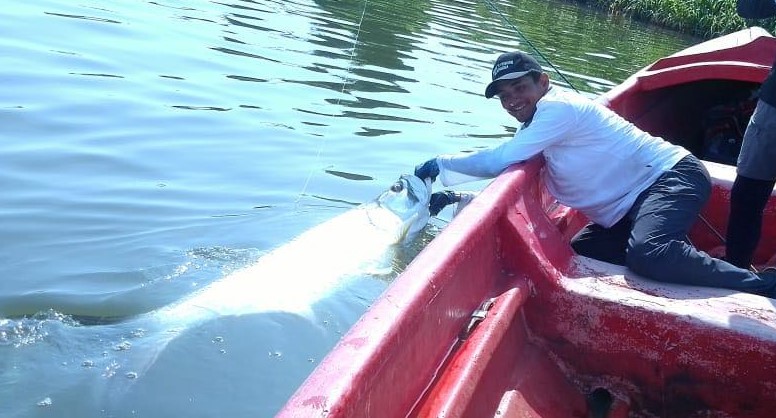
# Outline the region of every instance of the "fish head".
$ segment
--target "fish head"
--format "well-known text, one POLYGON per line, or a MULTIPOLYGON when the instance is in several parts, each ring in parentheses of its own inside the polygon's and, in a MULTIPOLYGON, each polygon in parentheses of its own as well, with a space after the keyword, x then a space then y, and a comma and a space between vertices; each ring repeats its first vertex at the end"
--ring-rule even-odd
POLYGON ((406 174, 401 176, 390 188, 379 195, 376 202, 380 207, 389 211, 399 219, 401 225, 397 242, 404 242, 409 240, 427 224, 430 218, 429 207, 431 192, 431 180, 423 180, 411 174, 406 174))

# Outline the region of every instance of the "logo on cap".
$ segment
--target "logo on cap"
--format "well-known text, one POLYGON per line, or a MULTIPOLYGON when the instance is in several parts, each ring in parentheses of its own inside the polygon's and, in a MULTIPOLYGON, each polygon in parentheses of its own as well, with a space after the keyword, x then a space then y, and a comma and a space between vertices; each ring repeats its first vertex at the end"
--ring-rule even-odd
POLYGON ((508 70, 510 66, 514 64, 514 60, 507 60, 509 61, 505 61, 497 63, 494 67, 492 73, 492 77, 495 78, 493 79, 498 78, 498 73, 499 73, 505 70, 508 70))

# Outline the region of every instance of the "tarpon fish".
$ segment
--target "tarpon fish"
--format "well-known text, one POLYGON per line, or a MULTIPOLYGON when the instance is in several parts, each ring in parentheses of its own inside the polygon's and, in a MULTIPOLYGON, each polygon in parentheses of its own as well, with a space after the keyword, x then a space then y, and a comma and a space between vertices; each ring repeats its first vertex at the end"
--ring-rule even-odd
MULTIPOLYGON (((116 337, 130 329, 142 330, 142 336, 132 339, 132 343, 110 351, 96 347, 90 342, 81 342, 72 354, 77 358, 100 358, 99 351, 113 354, 101 360, 110 364, 88 364, 95 372, 90 374, 84 367, 73 366, 75 372, 65 380, 91 393, 89 398, 105 407, 120 402, 122 394, 142 378, 169 344, 183 332, 207 321, 221 317, 277 312, 287 312, 308 317, 315 322, 312 307, 354 279, 370 274, 391 272, 396 252, 426 225, 430 217, 428 208, 432 185, 412 175, 403 175, 387 190, 371 201, 364 203, 304 232, 289 242, 265 254, 252 264, 237 270, 168 306, 113 324, 72 327, 67 333, 70 341, 84 340, 116 345, 116 337), (119 365, 122 373, 133 379, 114 377, 105 382, 106 373, 119 365), (91 355, 83 351, 90 347, 98 352, 91 355)), ((41 366, 46 360, 44 347, 36 344, 9 351, 11 357, 0 360, 0 398, 6 396, 18 400, 19 417, 36 408, 34 403, 50 393, 74 390, 66 387, 47 388, 45 374, 55 370, 72 370, 61 365, 41 366), (24 373, 24 365, 33 363, 41 365, 24 373), (23 384, 4 385, 7 380, 23 384), (45 373, 36 378, 36 370, 45 373), (23 373, 12 377, 14 371, 23 373)), ((87 411, 90 403, 85 396, 79 405, 58 405, 64 408, 80 407, 87 411)), ((68 350, 61 344, 56 344, 55 350, 68 350)))
POLYGON ((150 338, 151 347, 143 354, 142 364, 127 365, 140 374, 148 368, 167 343, 175 338, 176 333, 193 327, 200 323, 217 317, 246 315, 262 312, 287 312, 313 318, 312 305, 348 283, 349 279, 371 274, 383 274, 391 272, 394 253, 398 246, 414 237, 428 222, 431 184, 413 175, 402 175, 392 186, 377 197, 306 231, 289 242, 264 255, 253 264, 231 273, 178 302, 137 318, 137 327, 152 332, 164 331, 161 338, 150 338))
POLYGON ((344 280, 355 275, 386 272, 391 270, 394 249, 414 236, 427 224, 429 217, 430 184, 412 175, 404 175, 387 190, 374 199, 306 231, 288 243, 264 255, 255 263, 230 274, 180 302, 151 313, 154 321, 184 328, 212 317, 270 311, 278 311, 309 314, 311 305, 342 285, 344 280))

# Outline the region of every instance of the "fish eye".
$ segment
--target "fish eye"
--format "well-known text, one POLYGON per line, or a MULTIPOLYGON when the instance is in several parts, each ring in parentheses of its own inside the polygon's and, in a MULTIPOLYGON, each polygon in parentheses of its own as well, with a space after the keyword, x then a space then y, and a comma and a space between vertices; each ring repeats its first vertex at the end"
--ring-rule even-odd
POLYGON ((390 190, 397 193, 403 191, 404 189, 404 185, 400 182, 396 182, 391 186, 390 190))

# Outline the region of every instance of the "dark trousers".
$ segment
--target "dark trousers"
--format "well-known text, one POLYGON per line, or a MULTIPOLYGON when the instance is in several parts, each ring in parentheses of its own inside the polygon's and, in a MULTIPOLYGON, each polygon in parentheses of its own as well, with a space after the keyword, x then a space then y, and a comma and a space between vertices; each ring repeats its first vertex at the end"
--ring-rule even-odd
POLYGON ((735 180, 731 190, 730 209, 726 239, 726 261, 739 267, 748 268, 752 263, 755 250, 760 239, 764 209, 772 192, 776 181, 754 179, 738 175, 735 180))
POLYGON ((716 259, 697 249, 687 241, 687 234, 710 196, 711 186, 709 175, 702 163, 695 156, 689 155, 663 174, 647 189, 641 193, 628 213, 617 223, 608 229, 592 223, 582 229, 572 240, 572 246, 578 254, 620 265, 624 265, 636 273, 657 281, 698 286, 717 287, 770 296, 776 286, 776 280, 763 279, 746 269, 740 268, 722 260, 716 259))

